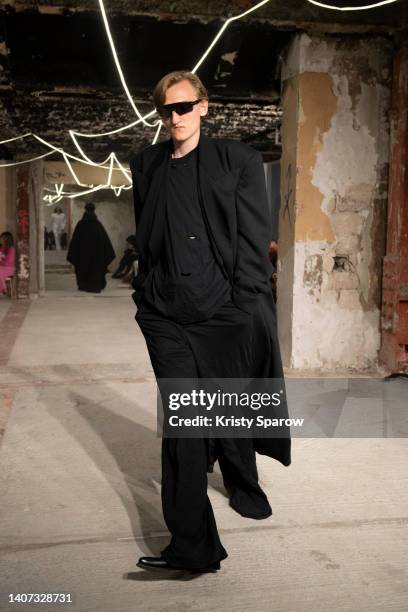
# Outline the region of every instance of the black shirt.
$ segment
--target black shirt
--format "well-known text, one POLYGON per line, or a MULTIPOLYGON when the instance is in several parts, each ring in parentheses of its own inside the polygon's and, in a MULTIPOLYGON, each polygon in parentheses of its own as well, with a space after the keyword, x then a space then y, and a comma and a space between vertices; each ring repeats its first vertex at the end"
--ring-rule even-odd
POLYGON ((197 164, 197 147, 180 158, 171 159, 167 181, 166 211, 162 247, 159 260, 146 279, 143 299, 163 314, 180 323, 192 323, 210 318, 231 297, 231 284, 224 274, 214 256, 200 204, 198 189, 197 164))

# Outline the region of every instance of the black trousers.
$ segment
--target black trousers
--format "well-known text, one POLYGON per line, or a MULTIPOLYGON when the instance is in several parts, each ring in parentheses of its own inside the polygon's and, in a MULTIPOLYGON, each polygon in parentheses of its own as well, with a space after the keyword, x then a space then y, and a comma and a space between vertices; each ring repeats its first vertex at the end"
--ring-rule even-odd
MULTIPOLYGON (((251 438, 162 438, 162 503, 164 519, 171 534, 171 541, 161 554, 171 566, 182 568, 201 568, 227 557, 227 553, 220 540, 212 507, 207 492, 207 470, 214 459, 218 459, 224 483, 230 498, 230 506, 243 516, 259 519, 269 517, 272 513, 267 497, 259 485, 255 451, 251 438)), ((253 370, 253 358, 252 351, 254 327, 252 314, 246 313, 229 301, 208 321, 181 325, 167 318, 142 301, 136 316, 136 320, 144 336, 156 378, 195 378, 199 377, 242 378, 251 377, 253 370)))

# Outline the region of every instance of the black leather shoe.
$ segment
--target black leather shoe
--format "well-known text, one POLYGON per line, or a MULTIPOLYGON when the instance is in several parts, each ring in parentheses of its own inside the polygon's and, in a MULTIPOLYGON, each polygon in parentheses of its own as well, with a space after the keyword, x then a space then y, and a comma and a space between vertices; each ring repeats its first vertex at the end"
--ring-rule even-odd
POLYGON ((149 569, 153 568, 162 569, 172 569, 165 560, 161 557, 140 557, 137 564, 140 567, 149 569))
POLYGON ((166 560, 161 557, 140 557, 136 565, 145 569, 175 570, 184 570, 196 573, 207 572, 215 572, 221 568, 220 562, 216 562, 207 567, 198 569, 194 568, 189 568, 175 567, 168 564, 166 560))

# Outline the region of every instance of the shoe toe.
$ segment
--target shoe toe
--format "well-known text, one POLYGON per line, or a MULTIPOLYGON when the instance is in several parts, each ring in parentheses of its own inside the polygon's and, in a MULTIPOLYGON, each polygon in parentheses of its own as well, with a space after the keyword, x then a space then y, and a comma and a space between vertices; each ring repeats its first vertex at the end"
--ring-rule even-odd
POLYGON ((137 563, 138 566, 145 567, 153 567, 164 568, 169 567, 167 563, 163 558, 159 557, 140 557, 137 563))
POLYGON ((194 569, 184 568, 180 567, 178 568, 170 566, 162 557, 140 557, 136 565, 142 568, 152 569, 175 569, 189 571, 195 573, 210 572, 214 572, 220 569, 222 564, 218 561, 204 568, 194 569))

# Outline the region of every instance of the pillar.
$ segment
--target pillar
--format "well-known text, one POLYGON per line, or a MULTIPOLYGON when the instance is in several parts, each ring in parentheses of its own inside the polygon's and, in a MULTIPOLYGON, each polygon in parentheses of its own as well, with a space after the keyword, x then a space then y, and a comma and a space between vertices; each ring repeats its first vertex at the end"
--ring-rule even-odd
POLYGON ((17 292, 18 298, 28 298, 32 295, 43 295, 44 291, 43 239, 42 206, 43 167, 42 160, 17 166, 17 292))
POLYGON ((284 365, 297 369, 328 371, 373 369, 377 366, 380 342, 381 260, 384 252, 388 172, 391 59, 391 43, 383 38, 359 38, 347 36, 311 36, 304 34, 295 35, 285 54, 282 76, 282 99, 283 103, 280 230, 279 241, 278 310, 279 334, 284 365))

